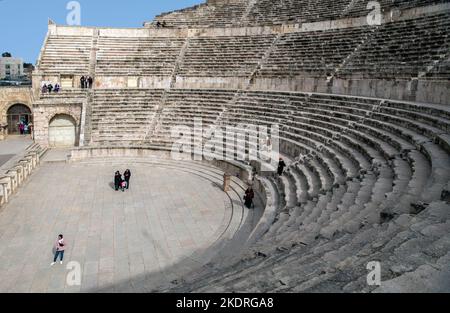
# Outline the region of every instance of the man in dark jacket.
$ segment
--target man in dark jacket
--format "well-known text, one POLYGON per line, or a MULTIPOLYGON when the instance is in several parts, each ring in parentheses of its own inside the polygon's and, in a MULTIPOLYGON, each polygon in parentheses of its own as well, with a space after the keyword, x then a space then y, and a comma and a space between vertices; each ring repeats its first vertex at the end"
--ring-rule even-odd
POLYGON ((127 169, 124 174, 124 178, 127 184, 126 185, 126 189, 129 189, 130 184, 131 172, 129 169, 127 169))
POLYGON ((83 75, 80 79, 80 84, 82 89, 86 88, 85 87, 85 84, 86 80, 84 76, 83 75))
POLYGON ((281 158, 280 158, 278 166, 278 175, 281 176, 283 175, 284 169, 286 166, 286 165, 283 159, 281 158))
POLYGON ((247 208, 250 209, 252 208, 254 196, 255 196, 252 187, 250 187, 246 190, 244 198, 244 203, 247 208))
POLYGON ((122 176, 118 170, 115 174, 114 181, 115 190, 118 191, 121 186, 122 180, 122 176))

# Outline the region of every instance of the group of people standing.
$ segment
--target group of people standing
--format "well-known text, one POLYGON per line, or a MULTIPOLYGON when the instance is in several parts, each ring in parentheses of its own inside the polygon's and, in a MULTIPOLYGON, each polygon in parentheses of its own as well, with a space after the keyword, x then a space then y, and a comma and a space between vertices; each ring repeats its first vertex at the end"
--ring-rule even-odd
POLYGON ((44 83, 41 89, 42 93, 50 93, 54 92, 56 93, 60 91, 61 90, 61 86, 57 83, 54 85, 51 83, 44 83))
POLYGON ((123 176, 118 170, 115 174, 114 181, 114 186, 116 191, 122 190, 120 191, 125 192, 125 190, 128 190, 130 186, 131 172, 128 168, 124 173, 123 176))
POLYGON ((18 127, 20 135, 24 135, 29 134, 31 133, 31 129, 32 125, 27 123, 23 121, 21 121, 18 125, 18 127))
MULTIPOLYGON (((245 191, 244 200, 244 205, 249 209, 253 208, 253 202, 255 195, 255 194, 252 187, 251 186, 245 191)), ((286 165, 285 161, 281 158, 280 157, 277 169, 277 173, 280 177, 281 176, 284 174, 284 170, 287 165, 286 165)))
POLYGON ((80 79, 80 85, 82 89, 92 88, 93 84, 93 78, 90 76, 82 76, 80 79))
POLYGON ((165 21, 160 22, 158 21, 157 20, 156 27, 159 28, 163 28, 167 27, 167 25, 165 21))

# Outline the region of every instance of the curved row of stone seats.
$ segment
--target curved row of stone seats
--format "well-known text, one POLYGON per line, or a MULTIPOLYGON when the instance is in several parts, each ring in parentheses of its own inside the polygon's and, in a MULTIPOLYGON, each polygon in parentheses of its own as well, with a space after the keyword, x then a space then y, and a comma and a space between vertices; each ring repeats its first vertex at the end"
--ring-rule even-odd
MULTIPOLYGON (((185 53, 181 53, 187 38, 174 37, 142 37, 138 38, 120 37, 99 37, 96 64, 96 75, 143 75, 166 76, 174 74, 181 77, 251 77, 255 71, 256 78, 287 78, 300 75, 313 78, 352 78, 409 79, 413 78, 442 80, 447 72, 445 58, 450 47, 450 40, 447 35, 450 30, 450 13, 436 13, 413 19, 388 23, 375 27, 368 26, 319 31, 288 33, 283 35, 275 42, 275 35, 196 37, 190 38, 185 53), (176 63, 181 54, 183 57, 177 69, 176 63)), ((38 68, 45 73, 72 74, 88 73, 93 37, 56 36, 50 35, 38 68)))
MULTIPOLYGON (((364 227, 354 234, 340 234, 331 239, 320 238, 313 244, 307 244, 299 241, 288 247, 278 246, 269 253, 265 251, 263 246, 246 255, 242 261, 226 268, 198 275, 191 273, 183 286, 169 288, 170 291, 223 292, 322 292, 373 292, 377 287, 368 286, 366 280, 368 272, 366 268, 368 263, 374 260, 380 261, 382 266, 382 280, 386 281, 407 273, 413 273, 424 264, 435 264, 434 268, 438 271, 444 271, 443 257, 448 253, 449 205, 442 202, 434 202, 428 208, 417 216, 403 215, 387 224, 364 227)), ((438 290, 446 286, 441 283, 437 285, 424 284, 433 290, 438 290)), ((428 281, 429 277, 421 276, 420 280, 428 281)), ((413 281, 412 288, 418 283, 413 281)))
MULTIPOLYGON (((368 8, 369 0, 340 0, 336 1, 320 0, 312 2, 307 0, 257 0, 251 1, 235 0, 210 2, 181 10, 165 13, 158 16, 149 25, 155 26, 157 21, 161 22, 166 21, 167 27, 186 28, 224 27, 246 25, 253 26, 276 25, 293 24, 331 20, 348 17, 359 17, 366 16, 373 11, 373 5, 368 8)), ((397 1, 379 0, 380 8, 383 13, 387 13, 392 10, 402 10, 448 2, 448 0, 415 0, 411 1, 403 0, 397 1)))
POLYGON ((420 73, 426 72, 428 66, 432 66, 437 62, 441 60, 442 55, 446 55, 450 47, 450 40, 447 35, 450 31, 450 13, 444 12, 417 18, 410 20, 399 21, 392 23, 383 24, 373 34, 352 56, 338 72, 337 77, 370 78, 392 78, 397 79, 418 77, 420 73))
MULTIPOLYGON (((385 182, 387 181, 383 180, 385 181, 381 180, 378 182, 378 185, 382 184, 380 185, 384 186, 382 185, 390 186, 391 184, 385 182)), ((379 212, 378 210, 376 213, 374 213, 376 217, 377 212, 378 214, 379 212)), ((389 173, 386 174, 389 176, 389 173)), ((257 119, 257 117, 254 118, 257 119)), ((380 193, 380 191, 377 192, 380 193)), ((385 179, 387 178, 383 178, 385 179)))
POLYGON ((155 17, 155 20, 149 24, 153 27, 156 27, 156 22, 165 22, 167 27, 183 28, 194 27, 226 27, 236 25, 241 19, 246 9, 248 2, 247 0, 216 1, 213 4, 210 0, 208 2, 188 8, 170 12, 164 13, 155 17))
MULTIPOLYGON (((152 144, 165 142, 170 144, 174 141, 171 138, 171 130, 178 126, 189 127, 193 132, 195 119, 199 119, 200 123, 198 126, 202 128, 204 132, 208 131, 209 127, 215 124, 222 112, 224 107, 231 101, 235 93, 234 91, 220 90, 180 90, 172 89, 167 93, 161 114, 155 127, 154 135, 148 139, 152 144)), ((205 134, 198 134, 202 139, 205 134)))
POLYGON ((447 156, 449 149, 447 123, 445 119, 448 115, 448 109, 442 106, 419 105, 397 102, 388 102, 387 106, 391 103, 408 108, 414 107, 415 113, 413 109, 408 114, 416 119, 406 118, 402 118, 406 111, 398 111, 394 108, 384 109, 384 103, 370 107, 370 104, 366 104, 357 102, 343 102, 338 97, 328 96, 314 96, 318 101, 314 104, 324 108, 329 108, 321 114, 328 114, 333 115, 335 111, 346 112, 345 117, 355 122, 388 131, 394 139, 397 136, 408 142, 416 149, 420 150, 428 159, 432 166, 432 171, 430 181, 431 184, 428 189, 428 198, 435 198, 445 184, 449 174, 442 174, 448 172, 450 164, 447 156), (418 115, 417 111, 422 111, 422 118, 418 115), (428 114, 427 119, 423 118, 424 114, 428 114), (442 116, 443 118, 438 117, 435 115, 442 116))
MULTIPOLYGON (((378 2, 383 13, 387 13, 392 10, 402 10, 431 5, 434 5, 448 2, 448 0, 398 0, 394 1, 390 0, 380 0, 376 2, 378 2)), ((368 7, 369 1, 365 0, 356 0, 347 8, 345 16, 352 17, 366 16, 373 11, 373 6, 368 7)))
POLYGON ((9 199, 14 192, 21 186, 32 173, 36 167, 40 164, 42 156, 46 153, 47 149, 42 147, 37 144, 34 144, 27 148, 25 153, 20 158, 12 167, 0 173, 0 206, 9 202, 9 199))
POLYGON ((78 88, 75 88, 71 89, 61 89, 59 92, 45 93, 40 92, 39 97, 40 95, 40 100, 54 100, 58 101, 68 99, 86 99, 87 94, 87 90, 85 89, 78 88))
POLYGON ((91 123, 92 131, 91 136, 92 144, 99 145, 109 145, 116 144, 121 145, 125 142, 132 143, 139 143, 143 142, 153 123, 163 95, 163 90, 152 90, 130 89, 125 90, 113 89, 95 90, 93 97, 92 106, 91 123))
POLYGON ((292 24, 302 22, 326 20, 338 19, 350 1, 348 0, 328 1, 324 0, 320 0, 312 2, 307 0, 257 0, 248 15, 246 23, 253 25, 273 25, 292 24))
POLYGON ((446 81, 450 80, 450 58, 447 58, 446 60, 439 62, 437 66, 436 66, 424 76, 421 77, 421 79, 434 80, 439 80, 446 81))
POLYGON ((266 62, 262 64, 261 69, 257 72, 257 77, 283 77, 297 75, 305 75, 308 77, 326 77, 331 75, 343 62, 365 39, 374 29, 370 27, 358 27, 333 30, 309 32, 291 33, 282 36, 269 56, 266 62))
POLYGON ((231 77, 229 76, 249 77, 257 66, 267 50, 273 42, 275 35, 267 35, 263 36, 259 35, 257 36, 237 36, 229 37, 225 36, 215 37, 206 37, 194 38, 190 40, 181 65, 178 74, 184 76, 194 76, 198 77, 207 76, 231 77))
POLYGON ((98 40, 98 45, 96 65, 96 75, 155 75, 164 76, 171 75, 178 56, 185 41, 183 38, 170 37, 132 37, 106 37, 100 36, 98 40))
POLYGON ((38 65, 38 69, 48 74, 70 74, 81 75, 89 73, 89 61, 91 53, 92 41, 92 36, 74 36, 66 35, 62 36, 50 35, 49 37, 38 65))

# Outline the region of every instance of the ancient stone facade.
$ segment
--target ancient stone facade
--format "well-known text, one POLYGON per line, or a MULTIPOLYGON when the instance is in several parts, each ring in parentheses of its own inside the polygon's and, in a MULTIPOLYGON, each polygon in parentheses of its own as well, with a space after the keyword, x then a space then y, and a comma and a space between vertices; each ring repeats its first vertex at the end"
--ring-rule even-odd
POLYGON ((33 115, 34 113, 34 121, 35 129, 34 134, 36 143, 38 143, 42 146, 47 147, 49 146, 49 129, 50 123, 52 119, 61 115, 69 116, 75 121, 76 135, 77 139, 76 141, 76 145, 79 144, 79 139, 81 124, 82 104, 72 103, 62 103, 58 104, 52 103, 54 104, 38 104, 34 106, 33 115))
POLYGON ((7 134, 7 113, 9 108, 16 104, 22 104, 28 107, 32 112, 32 106, 31 89, 28 87, 0 87, 0 140, 4 139, 7 134))

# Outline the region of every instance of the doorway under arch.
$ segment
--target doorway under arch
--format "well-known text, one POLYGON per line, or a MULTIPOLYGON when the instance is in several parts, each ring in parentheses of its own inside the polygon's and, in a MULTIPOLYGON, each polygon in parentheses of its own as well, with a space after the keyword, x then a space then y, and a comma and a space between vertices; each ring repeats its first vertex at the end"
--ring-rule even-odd
POLYGON ((11 134, 21 134, 30 132, 30 128, 28 127, 32 122, 32 113, 29 107, 23 104, 18 103, 11 106, 7 111, 7 115, 8 133, 11 134), (24 127, 19 127, 21 123, 24 127))
POLYGON ((50 120, 49 127, 49 145, 52 147, 74 147, 76 144, 77 131, 76 122, 70 115, 60 114, 55 116, 50 120))

